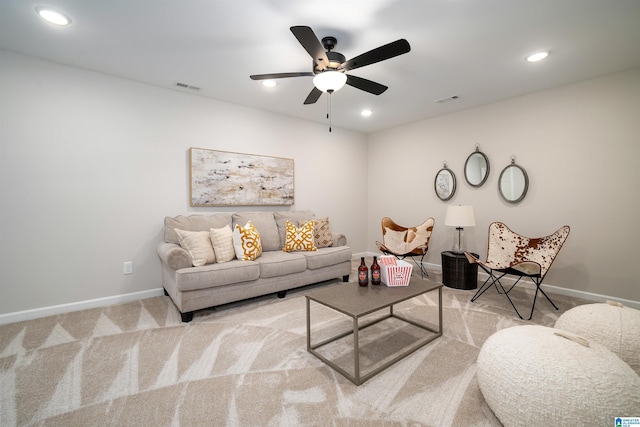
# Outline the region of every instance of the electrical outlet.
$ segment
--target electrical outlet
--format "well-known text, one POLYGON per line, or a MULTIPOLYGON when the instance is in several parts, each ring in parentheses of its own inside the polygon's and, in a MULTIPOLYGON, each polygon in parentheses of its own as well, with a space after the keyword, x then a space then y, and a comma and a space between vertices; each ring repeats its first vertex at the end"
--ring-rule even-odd
POLYGON ((133 274, 133 262, 131 261, 127 262, 124 262, 123 265, 123 273, 124 275, 128 275, 133 274))

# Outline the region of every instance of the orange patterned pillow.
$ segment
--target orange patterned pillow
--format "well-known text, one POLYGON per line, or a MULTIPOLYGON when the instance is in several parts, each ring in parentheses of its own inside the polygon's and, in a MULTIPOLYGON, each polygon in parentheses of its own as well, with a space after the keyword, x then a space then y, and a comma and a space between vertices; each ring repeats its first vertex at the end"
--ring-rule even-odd
MULTIPOLYGON (((317 248, 329 247, 333 245, 331 230, 330 231, 329 221, 328 217, 318 219, 314 219, 315 223, 314 230, 314 243, 317 248)), ((299 220, 297 225, 302 226, 307 222, 303 220, 299 220)))
POLYGON ((286 232, 285 245, 282 250, 286 252, 297 251, 316 251, 317 249, 314 243, 314 231, 315 221, 313 220, 307 222, 306 224, 299 228, 295 227, 288 219, 286 222, 286 232))
POLYGON ((261 239, 257 230, 249 220, 244 227, 236 224, 233 234, 234 250, 238 259, 246 261, 252 261, 258 258, 262 253, 261 239))

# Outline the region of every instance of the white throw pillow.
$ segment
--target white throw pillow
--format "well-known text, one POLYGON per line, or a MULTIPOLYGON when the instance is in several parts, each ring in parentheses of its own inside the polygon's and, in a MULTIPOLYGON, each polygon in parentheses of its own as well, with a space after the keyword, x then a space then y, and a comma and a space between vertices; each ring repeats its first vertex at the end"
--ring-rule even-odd
POLYGON ((217 263, 227 262, 233 260, 236 256, 233 243, 233 232, 230 226, 226 225, 225 227, 216 229, 212 228, 210 230, 210 237, 213 247, 217 263))
POLYGON ((180 244, 189 254, 191 258, 193 266, 201 266, 215 262, 215 255, 210 238, 209 232, 203 231, 188 231, 175 229, 175 231, 178 236, 180 244))

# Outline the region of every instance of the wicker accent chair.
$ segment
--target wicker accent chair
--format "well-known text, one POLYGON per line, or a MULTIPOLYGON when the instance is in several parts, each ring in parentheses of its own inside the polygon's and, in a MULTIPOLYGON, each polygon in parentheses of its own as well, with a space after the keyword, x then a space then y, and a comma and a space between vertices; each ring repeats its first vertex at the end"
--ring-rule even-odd
POLYGON ((554 233, 548 236, 537 238, 529 238, 516 233, 500 222, 495 222, 489 225, 488 248, 486 261, 481 261, 469 252, 464 252, 469 262, 478 264, 489 276, 470 301, 474 302, 494 284, 498 292, 505 295, 520 318, 524 319, 509 296, 509 292, 519 283, 522 278, 528 278, 537 286, 528 320, 532 318, 537 296, 539 292, 558 310, 558 308, 543 290, 541 284, 549 269, 568 236, 570 231, 570 226, 563 226, 554 233), (499 280, 508 275, 516 276, 517 280, 507 290, 499 280))
POLYGON ((406 227, 396 224, 391 218, 385 217, 381 220, 382 236, 383 242, 376 241, 379 250, 384 254, 396 256, 396 258, 403 260, 408 257, 412 258, 414 262, 419 269, 423 278, 429 275, 423 265, 423 260, 428 250, 430 240, 435 222, 433 218, 430 217, 421 224, 414 227, 406 227), (420 262, 416 261, 416 257, 420 257, 420 262))

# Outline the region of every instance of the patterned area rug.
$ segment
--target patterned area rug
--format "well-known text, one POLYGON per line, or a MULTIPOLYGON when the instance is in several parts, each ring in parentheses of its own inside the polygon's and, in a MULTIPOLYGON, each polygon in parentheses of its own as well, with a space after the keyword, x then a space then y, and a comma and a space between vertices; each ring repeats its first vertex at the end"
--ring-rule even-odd
MULTIPOLYGON (((0 326, 0 426, 24 425, 211 426, 446 426, 461 425, 490 426, 501 425, 484 401, 476 380, 476 357, 485 339, 499 329, 522 324, 553 325, 559 314, 586 301, 551 295, 561 310, 555 311, 544 298, 538 302, 532 322, 519 321, 506 299, 491 289, 475 303, 468 302, 474 292, 443 288, 444 335, 358 387, 306 351, 305 293, 320 286, 339 286, 336 280, 290 292, 284 300, 271 296, 196 313, 193 322, 184 325, 170 299, 161 297, 0 326)), ((403 343, 411 342, 412 330, 384 322, 370 329, 363 345, 363 359, 373 364, 403 343)), ((312 304, 314 331, 320 334, 349 329, 350 321, 340 314, 312 304)), ((437 291, 401 304, 397 310, 409 317, 437 316, 437 291)), ((349 338, 329 349, 335 358, 351 361, 349 338)), ((523 292, 516 297, 516 304, 530 304, 531 296, 523 292)))

